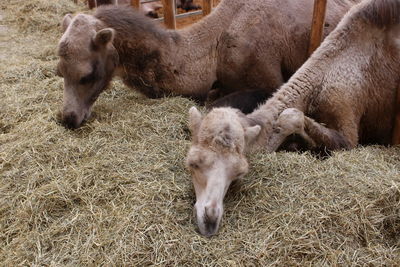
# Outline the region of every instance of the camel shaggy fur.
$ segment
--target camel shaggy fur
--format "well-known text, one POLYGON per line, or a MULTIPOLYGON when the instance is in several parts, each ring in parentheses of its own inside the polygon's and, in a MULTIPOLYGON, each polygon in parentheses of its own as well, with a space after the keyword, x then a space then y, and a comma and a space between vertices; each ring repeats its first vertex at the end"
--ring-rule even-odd
POLYGON ((400 79, 400 0, 366 0, 351 9, 336 28, 298 71, 263 105, 249 115, 245 115, 238 110, 230 108, 216 108, 203 118, 197 109, 193 107, 190 111, 190 127, 193 137, 193 142, 187 157, 187 166, 191 170, 197 198, 196 207, 200 231, 206 235, 215 234, 222 215, 222 200, 229 184, 247 169, 246 152, 257 149, 276 150, 288 136, 296 134, 301 136, 310 149, 319 148, 329 150, 350 149, 360 144, 390 144, 395 110, 396 93, 400 79), (211 204, 215 205, 215 209, 209 214, 211 204))
MULTIPOLYGON (((100 6, 94 15, 79 14, 74 17, 66 15, 62 24, 65 31, 59 43, 58 51, 60 58, 58 72, 65 80, 62 120, 67 127, 76 128, 89 116, 91 107, 100 93, 106 88, 113 76, 121 76, 125 84, 138 90, 149 97, 159 97, 174 94, 200 99, 204 99, 217 80, 221 91, 225 94, 240 90, 264 89, 267 93, 274 91, 298 69, 307 58, 307 51, 313 7, 313 0, 223 0, 207 17, 189 27, 176 31, 164 29, 133 9, 119 6, 100 6)), ((333 29, 347 10, 358 0, 331 0, 328 4, 325 28, 326 34, 333 29)))

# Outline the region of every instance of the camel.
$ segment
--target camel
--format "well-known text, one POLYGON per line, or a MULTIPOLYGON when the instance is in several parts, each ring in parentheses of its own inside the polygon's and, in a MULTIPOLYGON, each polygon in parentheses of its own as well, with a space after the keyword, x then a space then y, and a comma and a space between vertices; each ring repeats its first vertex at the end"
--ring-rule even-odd
POLYGON ((238 109, 245 114, 251 113, 252 111, 266 100, 272 96, 273 92, 269 92, 262 89, 256 90, 247 90, 234 92, 230 94, 223 96, 219 96, 220 93, 218 89, 214 90, 210 90, 207 96, 206 105, 207 109, 210 110, 217 107, 230 107, 238 109))
POLYGON ((247 173, 248 167, 246 154, 256 150, 275 151, 290 136, 294 134, 302 137, 309 149, 336 150, 353 148, 360 144, 390 144, 396 105, 396 93, 400 79, 400 0, 365 0, 351 9, 337 26, 299 70, 262 105, 252 113, 245 115, 235 108, 215 108, 204 117, 194 106, 189 111, 189 124, 192 135, 192 144, 186 159, 186 165, 191 172, 197 200, 195 206, 197 220, 200 231, 203 235, 210 236, 217 232, 223 212, 223 199, 227 189, 232 181, 247 173))
MULTIPOLYGON (((64 78, 64 94, 61 120, 66 127, 77 128, 90 116, 90 110, 100 93, 105 90, 114 76, 121 76, 125 84, 152 98, 173 95, 181 95, 200 100, 205 99, 210 89, 218 82, 221 91, 227 94, 236 91, 262 89, 268 92, 273 92, 297 70, 307 58, 307 51, 313 7, 313 0, 223 0, 210 14, 195 24, 180 30, 166 30, 133 9, 120 6, 107 5, 98 7, 93 15, 79 14, 74 17, 67 13, 62 22, 63 33, 58 46, 59 64, 56 72, 64 78)), ((331 0, 328 4, 325 28, 326 33, 330 32, 349 8, 359 0, 331 0)))

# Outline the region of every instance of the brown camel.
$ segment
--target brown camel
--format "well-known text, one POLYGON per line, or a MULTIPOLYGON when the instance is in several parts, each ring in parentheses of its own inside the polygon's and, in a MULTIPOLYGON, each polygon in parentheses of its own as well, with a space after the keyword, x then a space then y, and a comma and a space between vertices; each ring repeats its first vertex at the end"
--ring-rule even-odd
MULTIPOLYGON (((94 15, 79 14, 73 18, 70 14, 65 16, 62 22, 64 33, 59 43, 58 53, 60 57, 58 72, 64 79, 64 100, 62 114, 62 121, 67 127, 78 128, 89 115, 91 107, 99 95, 107 86, 114 75, 121 76, 127 85, 136 89, 149 97, 159 97, 172 94, 204 99, 216 80, 225 93, 241 90, 264 89, 267 93, 275 90, 307 60, 307 50, 314 0, 223 0, 210 15, 189 27, 175 31, 164 29, 133 9, 119 6, 100 6, 94 15)), ((325 32, 330 32, 344 14, 356 0, 331 0, 328 4, 325 32)))
POLYGON ((190 111, 190 127, 193 137, 193 142, 187 157, 187 166, 191 170, 197 199, 196 205, 197 219, 200 230, 205 235, 216 234, 221 219, 223 208, 222 201, 230 183, 247 172, 246 152, 256 149, 276 150, 289 135, 297 134, 303 138, 309 149, 319 148, 329 150, 354 148, 358 144, 390 144, 396 105, 396 93, 400 79, 400 0, 366 0, 352 8, 335 29, 297 72, 263 105, 249 115, 245 115, 238 110, 230 108, 215 108, 202 119, 198 110, 193 107, 190 111))

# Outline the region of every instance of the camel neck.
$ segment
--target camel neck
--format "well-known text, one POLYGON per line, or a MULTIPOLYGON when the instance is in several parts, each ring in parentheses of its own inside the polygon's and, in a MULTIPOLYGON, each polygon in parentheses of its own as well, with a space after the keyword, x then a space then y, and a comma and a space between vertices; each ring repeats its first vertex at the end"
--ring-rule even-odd
POLYGON ((262 127, 262 131, 256 143, 256 148, 262 148, 268 141, 268 137, 273 130, 274 124, 281 112, 288 108, 295 108, 306 113, 306 109, 314 95, 322 83, 323 71, 322 73, 323 66, 320 66, 321 68, 308 68, 307 65, 303 65, 303 67, 285 84, 274 94, 274 96, 252 113, 248 115, 249 119, 260 122, 259 123, 262 127))
POLYGON ((206 95, 212 86, 217 79, 217 70, 219 47, 219 41, 222 34, 228 28, 242 4, 236 0, 223 0, 212 12, 212 13, 199 21, 185 28, 175 31, 167 31, 172 37, 168 51, 163 56, 163 64, 169 66, 173 69, 173 76, 168 82, 167 88, 170 93, 193 97, 203 99, 206 95))
POLYGON ((231 23, 235 14, 243 4, 238 0, 223 0, 212 13, 195 24, 180 30, 168 30, 164 29, 147 18, 141 18, 137 15, 127 14, 129 20, 126 24, 103 14, 97 16, 108 26, 115 29, 117 33, 114 43, 119 55, 119 66, 117 74, 121 76, 127 85, 136 89, 150 97, 159 97, 167 95, 180 95, 203 99, 216 80, 218 47, 219 39, 221 35, 231 23))
POLYGON ((264 104, 252 113, 248 115, 249 118, 260 122, 263 129, 258 139, 258 145, 261 146, 268 142, 268 137, 273 129, 273 125, 282 111, 288 108, 295 108, 305 113, 307 113, 312 101, 317 97, 323 86, 323 82, 324 76, 337 57, 348 47, 351 33, 342 22, 335 31, 330 34, 313 54, 291 78, 264 104))

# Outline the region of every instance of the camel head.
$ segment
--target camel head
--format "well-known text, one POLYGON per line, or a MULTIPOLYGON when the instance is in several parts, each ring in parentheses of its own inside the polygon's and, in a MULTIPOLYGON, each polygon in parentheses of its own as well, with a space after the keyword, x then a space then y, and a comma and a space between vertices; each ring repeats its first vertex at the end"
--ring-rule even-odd
POLYGON ((64 17, 62 24, 64 33, 58 45, 59 62, 57 68, 57 74, 64 78, 64 89, 62 115, 62 123, 69 128, 78 128, 82 123, 86 119, 90 116, 90 111, 93 104, 99 95, 107 86, 111 80, 114 71, 118 63, 118 54, 112 43, 116 32, 110 28, 102 28, 101 22, 93 16, 84 14, 79 14, 73 18, 69 14, 64 17))
POLYGON ((196 196, 196 203, 194 207, 194 211, 198 226, 201 233, 206 236, 211 236, 217 233, 223 213, 223 199, 231 182, 248 173, 248 164, 245 156, 246 146, 256 138, 260 132, 261 127, 259 125, 249 126, 243 114, 238 110, 230 108, 215 108, 203 118, 200 112, 193 106, 189 112, 189 125, 192 135, 192 145, 187 155, 186 164, 191 173, 196 196))

